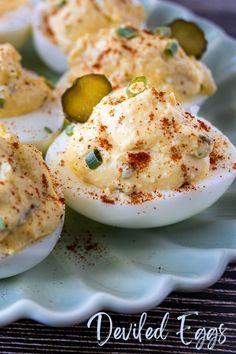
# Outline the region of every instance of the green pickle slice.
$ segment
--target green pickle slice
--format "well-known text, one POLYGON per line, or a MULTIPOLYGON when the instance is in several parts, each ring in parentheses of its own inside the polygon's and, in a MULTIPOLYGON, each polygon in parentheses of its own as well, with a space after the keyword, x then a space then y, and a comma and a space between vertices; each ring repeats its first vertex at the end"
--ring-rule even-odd
POLYGON ((67 119, 74 122, 85 123, 89 118, 92 112, 94 107, 102 100, 102 98, 109 94, 112 90, 111 84, 105 75, 97 74, 88 74, 90 75, 85 75, 76 79, 71 87, 66 90, 62 96, 62 104, 63 110, 67 119))
POLYGON ((179 43, 186 53, 186 54, 191 55, 199 59, 200 59, 206 50, 208 44, 203 31, 198 25, 193 22, 191 22, 181 19, 177 19, 168 25, 171 29, 172 35, 175 39, 177 39, 179 43))

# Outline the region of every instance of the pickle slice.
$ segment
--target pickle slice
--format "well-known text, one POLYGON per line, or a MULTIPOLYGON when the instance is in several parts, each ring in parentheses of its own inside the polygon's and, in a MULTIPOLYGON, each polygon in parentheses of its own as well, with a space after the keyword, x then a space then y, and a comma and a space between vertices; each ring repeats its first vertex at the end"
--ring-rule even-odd
POLYGON ((109 94, 112 90, 112 86, 108 79, 104 75, 98 74, 88 74, 90 75, 85 75, 76 79, 71 87, 66 90, 62 96, 62 104, 63 110, 67 119, 74 122, 85 123, 89 118, 92 112, 94 107, 100 102, 102 98, 109 94))
POLYGON ((207 48, 207 41, 204 33, 202 29, 198 25, 193 22, 191 22, 181 19, 175 19, 169 26, 171 29, 173 37, 178 40, 179 43, 184 50, 188 55, 192 55, 198 59, 200 59, 206 50, 207 48))

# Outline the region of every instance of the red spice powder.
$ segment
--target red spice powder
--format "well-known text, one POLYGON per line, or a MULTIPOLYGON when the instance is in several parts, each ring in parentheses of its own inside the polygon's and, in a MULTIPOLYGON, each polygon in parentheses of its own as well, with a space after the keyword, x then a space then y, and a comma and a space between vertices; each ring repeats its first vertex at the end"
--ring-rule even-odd
POLYGON ((103 257, 103 256, 106 251, 106 247, 102 244, 95 240, 93 235, 90 230, 84 230, 82 235, 80 235, 74 239, 74 241, 69 244, 66 245, 66 250, 78 256, 78 261, 81 262, 88 264, 86 265, 91 265, 95 266, 94 262, 91 263, 91 254, 94 259, 94 257, 99 258, 103 257))
POLYGON ((59 200, 60 203, 64 205, 65 203, 65 199, 62 197, 60 197, 59 200))
POLYGON ((165 131, 167 128, 169 129, 171 125, 168 118, 164 118, 161 120, 162 126, 162 127, 165 131))
POLYGON ((52 43, 57 44, 54 34, 54 33, 51 28, 49 22, 50 15, 54 14, 55 13, 57 12, 53 12, 50 14, 48 14, 44 16, 43 21, 44 22, 43 25, 42 29, 43 29, 46 35, 50 37, 50 39, 54 42, 52 43))
POLYGON ((141 146, 144 145, 145 141, 143 140, 138 140, 135 145, 136 149, 137 148, 141 146))
POLYGON ((183 192, 183 190, 186 191, 196 191, 196 187, 195 186, 190 184, 191 183, 185 182, 177 189, 175 190, 178 192, 183 192))
POLYGON ((152 93, 159 101, 164 103, 165 101, 166 103, 165 96, 165 92, 161 91, 156 90, 158 89, 153 88, 152 91, 152 93))
POLYGON ((36 186, 35 191, 37 195, 39 199, 40 197, 40 193, 38 188, 36 186))
POLYGON ((100 138, 98 139, 100 146, 101 147, 107 151, 110 151, 112 148, 113 147, 106 138, 100 138))
POLYGON ((66 247, 68 251, 70 251, 74 253, 76 253, 77 248, 77 244, 75 243, 71 244, 66 246, 68 247, 66 247))
POLYGON ((235 169, 236 171, 236 163, 233 164, 233 169, 235 169))
POLYGON ((202 122, 204 121, 198 120, 199 127, 207 132, 208 132, 210 131, 210 127, 205 124, 207 123, 202 122))
POLYGON ((192 119, 190 120, 195 119, 195 116, 189 112, 185 112, 185 117, 188 119, 192 119))
POLYGON ((210 163, 213 170, 214 170, 217 168, 217 164, 220 163, 218 162, 224 160, 224 156, 218 152, 216 147, 214 147, 213 150, 210 155, 210 163))
POLYGON ((147 28, 143 28, 145 29, 142 29, 142 32, 145 34, 152 35, 153 37, 153 35, 152 31, 147 28))
POLYGON ((133 192, 130 197, 130 204, 135 204, 135 205, 144 203, 145 202, 150 201, 154 199, 154 196, 150 193, 137 192, 133 192))
POLYGON ((150 121, 153 121, 155 116, 153 112, 152 111, 149 115, 150 121))
POLYGON ((121 45, 123 49, 124 49, 130 52, 134 55, 137 53, 137 50, 124 43, 121 44, 121 45))
POLYGON ((86 251, 89 251, 87 252, 97 250, 99 245, 96 241, 95 243, 91 243, 86 245, 85 246, 86 251))
POLYGON ((131 166, 135 169, 137 169, 141 170, 147 167, 151 160, 150 154, 149 154, 145 152, 140 152, 136 153, 128 153, 128 161, 131 166))
POLYGON ((115 201, 112 199, 111 199, 105 195, 104 195, 100 197, 101 201, 106 204, 113 204, 111 205, 115 204, 115 201))
POLYGON ((117 84, 116 85, 112 85, 112 90, 114 91, 118 89, 119 87, 117 84))
POLYGON ((171 149, 172 154, 171 156, 172 160, 176 162, 182 159, 180 158, 182 157, 176 146, 173 146, 171 149))
POLYGON ((118 123, 121 124, 122 124, 122 123, 125 118, 124 114, 123 116, 122 114, 119 118, 118 123))
POLYGON ((101 63, 104 58, 105 57, 111 52, 111 48, 109 48, 100 53, 96 61, 92 66, 94 68, 99 69, 101 67, 101 63))
POLYGON ((45 174, 43 174, 42 177, 42 183, 44 188, 48 188, 48 182, 45 174))
POLYGON ((19 147, 19 143, 17 142, 13 142, 12 144, 15 149, 18 149, 19 147))
POLYGON ((188 176, 187 166, 184 164, 181 165, 181 171, 182 169, 184 179, 187 180, 188 176))
POLYGON ((161 119, 161 125, 164 135, 168 134, 171 137, 173 137, 173 133, 175 133, 177 134, 179 130, 178 125, 173 116, 172 119, 170 119, 166 117, 165 117, 161 119))
POLYGON ((98 70, 101 68, 101 64, 100 63, 96 63, 92 65, 92 68, 98 70))
POLYGON ((107 103, 105 103, 113 106, 115 106, 125 101, 128 98, 125 96, 121 96, 117 98, 115 97, 110 96, 110 97, 107 98, 107 103))

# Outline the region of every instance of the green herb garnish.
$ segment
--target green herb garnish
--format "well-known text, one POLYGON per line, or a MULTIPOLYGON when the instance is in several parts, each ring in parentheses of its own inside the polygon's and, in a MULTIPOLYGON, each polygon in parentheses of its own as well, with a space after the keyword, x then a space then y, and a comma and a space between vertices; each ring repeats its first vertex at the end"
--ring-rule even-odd
POLYGON ((102 156, 101 156, 100 152, 96 149, 94 149, 86 155, 85 160, 86 163, 88 167, 92 170, 94 170, 100 166, 103 162, 102 156))
POLYGON ((162 26, 164 27, 157 27, 151 30, 151 31, 153 34, 158 36, 162 38, 170 38, 172 34, 171 28, 166 26, 162 26))
POLYGON ((45 79, 45 81, 48 87, 53 90, 54 88, 55 90, 55 84, 51 81, 47 79, 45 79))
POLYGON ((0 217, 0 232, 5 230, 5 227, 6 229, 5 223, 2 217, 0 217))
POLYGON ((48 134, 52 134, 54 132, 48 127, 44 127, 44 129, 48 134))
POLYGON ((6 102, 5 98, 1 97, 0 98, 0 108, 4 108, 6 102))
POLYGON ((166 46, 165 49, 165 54, 166 54, 171 57, 174 57, 177 53, 179 48, 177 43, 174 41, 169 41, 166 46))
POLYGON ((68 2, 68 0, 60 0, 58 4, 57 5, 58 8, 61 8, 65 6, 68 2))
POLYGON ((198 149, 195 150, 194 155, 196 158, 201 159, 206 158, 210 153, 212 149, 212 140, 209 136, 203 135, 199 135, 199 144, 198 149))
POLYGON ((71 136, 73 136, 74 132, 75 125, 73 124, 69 125, 68 125, 65 130, 66 135, 70 137, 71 136))
POLYGON ((144 76, 139 76, 141 77, 137 77, 130 81, 129 85, 128 86, 126 91, 128 98, 130 98, 134 97, 143 92, 147 89, 147 83, 148 81, 146 77, 144 76))
POLYGON ((138 36, 139 34, 139 33, 135 28, 131 27, 121 27, 117 29, 116 32, 120 37, 123 37, 127 39, 131 39, 138 36))

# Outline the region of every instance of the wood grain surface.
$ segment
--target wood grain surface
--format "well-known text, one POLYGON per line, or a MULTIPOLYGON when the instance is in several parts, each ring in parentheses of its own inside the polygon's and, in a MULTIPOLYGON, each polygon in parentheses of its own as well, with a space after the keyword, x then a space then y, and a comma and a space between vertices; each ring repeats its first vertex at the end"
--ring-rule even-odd
MULTIPOLYGON (((169 335, 165 341, 155 340, 139 342, 131 339, 127 342, 111 340, 103 347, 99 347, 96 340, 96 329, 93 325, 89 330, 86 323, 73 327, 60 329, 47 327, 29 320, 21 321, 0 329, 0 353, 115 353, 161 353, 165 354, 170 353, 182 354, 187 353, 236 353, 236 265, 230 265, 221 280, 209 289, 195 293, 175 293, 168 297, 162 305, 148 312, 147 321, 145 327, 158 327, 166 312, 171 313, 168 325, 169 335), (206 345, 199 351, 195 349, 195 341, 188 346, 183 345, 176 333, 180 327, 177 317, 189 311, 199 311, 198 317, 194 316, 187 323, 192 327, 187 338, 191 338, 198 327, 217 327, 222 323, 227 328, 226 335, 226 341, 223 345, 217 344, 212 351, 206 349, 206 345)), ((176 2, 191 8, 199 14, 214 21, 226 29, 228 33, 236 37, 236 0, 176 0, 176 2)), ((140 315, 110 314, 113 320, 114 325, 127 327, 132 323, 139 321, 140 315)))

